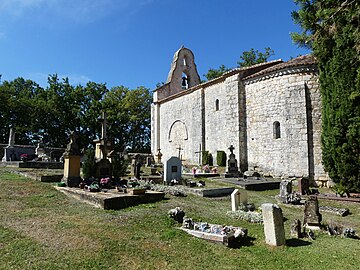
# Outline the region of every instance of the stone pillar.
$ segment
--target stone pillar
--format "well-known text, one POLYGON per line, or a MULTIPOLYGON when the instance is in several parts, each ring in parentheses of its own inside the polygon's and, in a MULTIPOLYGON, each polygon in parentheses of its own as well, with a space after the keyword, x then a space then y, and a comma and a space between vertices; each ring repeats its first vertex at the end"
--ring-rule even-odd
POLYGON ((64 175, 62 181, 63 182, 69 187, 78 187, 81 181, 80 172, 80 159, 81 157, 78 145, 76 144, 76 140, 77 136, 73 131, 70 136, 70 142, 67 146, 66 150, 64 154, 64 175))
POLYGON ((66 155, 64 157, 64 175, 62 181, 63 182, 69 187, 78 187, 81 181, 80 172, 80 156, 66 155))
POLYGON ((264 226, 265 240, 268 245, 275 246, 285 245, 286 241, 285 240, 285 233, 284 229, 283 216, 281 208, 274 204, 266 203, 261 205, 262 209, 264 226))

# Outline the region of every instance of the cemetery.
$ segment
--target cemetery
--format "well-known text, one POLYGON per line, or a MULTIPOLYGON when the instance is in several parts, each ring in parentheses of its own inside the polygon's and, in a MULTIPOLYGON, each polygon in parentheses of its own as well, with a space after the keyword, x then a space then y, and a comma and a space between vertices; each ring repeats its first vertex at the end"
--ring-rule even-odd
MULTIPOLYGON (((194 263, 204 267, 221 269, 236 264, 239 257, 248 262, 255 261, 258 269, 276 269, 276 260, 300 269, 304 259, 314 264, 319 263, 307 255, 309 247, 326 259, 321 265, 329 267, 334 265, 331 259, 337 253, 336 249, 324 253, 323 248, 341 246, 343 254, 337 265, 357 265, 357 260, 348 260, 347 254, 357 254, 353 247, 359 244, 360 200, 354 193, 350 202, 344 201, 328 188, 315 187, 305 178, 274 179, 249 172, 243 173, 235 165, 236 157, 231 151, 227 165, 212 170, 211 166, 196 164, 190 166, 197 169, 189 173, 187 169, 189 165, 176 156, 163 161, 160 150, 154 158, 140 154, 127 154, 131 157, 123 176, 113 178, 115 154, 107 137, 106 113, 100 118, 102 129, 100 139, 94 140, 95 150, 92 165, 92 175, 86 179, 83 171, 85 162, 78 146, 76 133, 71 133, 68 144, 61 157, 62 168, 41 165, 52 161, 33 160, 40 165, 24 168, 20 165, 30 161, 3 161, 0 170, 0 206, 9 210, 2 217, 2 230, 16 226, 16 230, 8 231, 15 236, 25 234, 27 241, 35 241, 38 248, 42 250, 50 261, 55 260, 60 269, 66 266, 77 267, 81 264, 90 265, 95 262, 83 257, 78 261, 73 260, 71 253, 79 253, 84 245, 95 254, 96 260, 110 267, 110 262, 101 260, 101 254, 105 252, 118 256, 122 266, 129 268, 156 268, 163 264, 180 265, 179 258, 185 268, 194 263), (110 235, 110 246, 76 223, 92 227, 93 233, 110 235), (60 262, 43 244, 50 246, 60 246, 59 252, 68 259, 60 262), (120 249, 133 250, 146 257, 146 261, 134 260, 130 253, 125 252, 126 256, 119 255, 120 249), (30 218, 23 218, 17 213, 20 209, 24 214, 34 210, 37 222, 30 218), (280 258, 289 250, 296 255, 285 260, 280 258), (242 254, 253 251, 262 253, 260 257, 242 254), (70 238, 74 241, 68 249, 64 244, 70 238), (190 251, 192 255, 190 259, 179 254, 190 251), (91 245, 93 241, 101 242, 100 246, 91 245), (140 245, 148 245, 152 249, 143 249, 140 245), (28 202, 33 208, 28 207, 20 201, 28 202), (13 204, 14 200, 19 202, 20 208, 13 204), (197 261, 204 256, 206 261, 197 261), (45 211, 49 217, 42 216, 45 211), (15 222, 20 217, 21 223, 15 222), (114 245, 121 247, 118 251, 114 245)), ((11 243, 0 238, 0 255, 11 243)), ((3 253, 6 260, 12 261, 10 253, 3 253)), ((36 155, 45 156, 40 150, 36 155)), ((41 264, 35 257, 36 265, 41 264)), ((18 260, 17 265, 25 265, 18 260)))

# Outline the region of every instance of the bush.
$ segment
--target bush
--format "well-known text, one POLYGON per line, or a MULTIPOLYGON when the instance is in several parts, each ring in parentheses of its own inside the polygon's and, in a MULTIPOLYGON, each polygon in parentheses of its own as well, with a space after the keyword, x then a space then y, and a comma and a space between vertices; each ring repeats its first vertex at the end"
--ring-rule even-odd
POLYGON ((83 162, 82 167, 83 175, 84 179, 87 179, 95 176, 96 169, 95 164, 95 150, 93 149, 87 149, 84 154, 85 161, 83 162))
POLYGON ((213 164, 213 158, 211 153, 208 152, 210 151, 202 151, 202 165, 208 165, 212 166, 213 164))
POLYGON ((220 166, 226 166, 226 153, 223 151, 217 151, 217 165, 220 166))

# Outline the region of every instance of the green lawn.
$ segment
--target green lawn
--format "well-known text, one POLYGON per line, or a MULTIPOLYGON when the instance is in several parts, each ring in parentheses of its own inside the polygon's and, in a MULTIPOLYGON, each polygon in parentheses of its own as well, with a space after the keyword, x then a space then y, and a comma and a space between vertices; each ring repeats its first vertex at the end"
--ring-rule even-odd
MULTIPOLYGON (((325 233, 317 233, 315 240, 303 239, 299 241, 291 240, 289 234, 291 221, 296 218, 303 219, 303 211, 301 207, 281 205, 286 220, 285 226, 288 245, 283 247, 270 247, 265 244, 262 225, 236 220, 226 216, 226 212, 231 209, 230 197, 216 198, 204 198, 190 194, 186 197, 174 197, 166 196, 167 200, 153 204, 148 204, 117 211, 106 211, 81 203, 58 192, 49 183, 42 183, 9 173, 0 168, 0 269, 335 269, 358 269, 360 262, 360 240, 329 236, 325 233), (210 223, 225 224, 248 228, 250 239, 239 248, 234 249, 192 237, 179 229, 167 216, 168 210, 177 206, 183 208, 187 216, 210 223)), ((352 214, 346 218, 323 213, 323 221, 328 222, 340 222, 360 232, 360 204, 320 201, 320 205, 327 205, 350 208, 352 214)), ((249 192, 250 201, 258 206, 262 203, 275 202, 274 195, 279 192, 278 191, 249 192)))

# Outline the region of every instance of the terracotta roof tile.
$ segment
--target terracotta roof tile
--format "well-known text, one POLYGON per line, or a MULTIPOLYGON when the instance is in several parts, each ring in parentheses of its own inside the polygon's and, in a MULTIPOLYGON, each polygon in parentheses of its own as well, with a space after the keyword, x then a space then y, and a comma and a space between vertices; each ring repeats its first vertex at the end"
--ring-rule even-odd
POLYGON ((318 64, 316 59, 313 55, 309 54, 305 55, 294 58, 286 62, 278 64, 262 70, 243 79, 244 80, 250 79, 277 71, 293 67, 306 66, 318 64))

